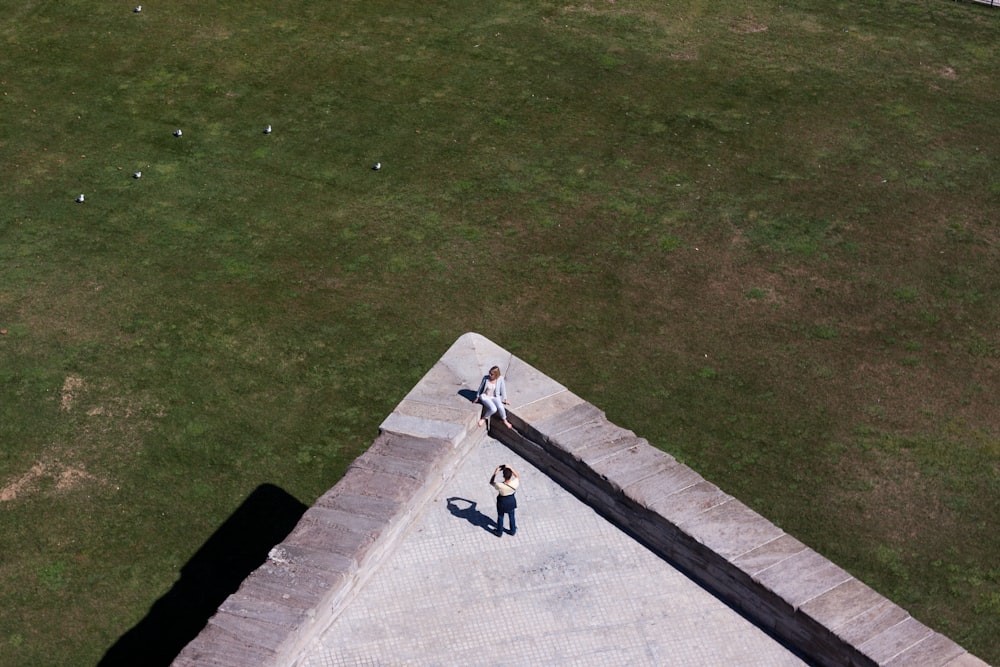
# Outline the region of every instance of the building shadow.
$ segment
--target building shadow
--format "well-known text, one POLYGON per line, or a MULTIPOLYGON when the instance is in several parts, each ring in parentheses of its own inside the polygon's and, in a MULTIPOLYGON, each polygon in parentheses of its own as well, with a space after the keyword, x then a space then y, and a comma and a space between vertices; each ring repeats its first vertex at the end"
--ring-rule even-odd
POLYGON ((98 663, 99 667, 168 666, 188 643, 195 638, 225 599, 239 587, 243 580, 266 560, 268 552, 291 532, 308 507, 277 486, 265 484, 255 489, 182 568, 180 578, 170 590, 155 602, 146 616, 117 640, 98 663))
POLYGON ((477 502, 458 497, 449 497, 447 500, 447 507, 453 516, 466 520, 474 526, 479 527, 491 533, 495 533, 497 529, 497 524, 493 519, 482 513, 477 508, 477 502), (467 506, 461 506, 461 504, 467 504, 467 506))

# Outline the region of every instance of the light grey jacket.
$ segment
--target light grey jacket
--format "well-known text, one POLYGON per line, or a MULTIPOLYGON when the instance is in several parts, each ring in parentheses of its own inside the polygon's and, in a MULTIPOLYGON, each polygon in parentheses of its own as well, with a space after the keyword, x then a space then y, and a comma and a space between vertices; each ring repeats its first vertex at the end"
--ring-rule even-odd
MULTIPOLYGON (((504 376, 501 375, 497 380, 496 383, 495 397, 500 399, 502 401, 506 403, 507 399, 504 376)), ((477 398, 483 398, 483 393, 489 380, 489 376, 487 373, 483 378, 477 392, 477 398)))

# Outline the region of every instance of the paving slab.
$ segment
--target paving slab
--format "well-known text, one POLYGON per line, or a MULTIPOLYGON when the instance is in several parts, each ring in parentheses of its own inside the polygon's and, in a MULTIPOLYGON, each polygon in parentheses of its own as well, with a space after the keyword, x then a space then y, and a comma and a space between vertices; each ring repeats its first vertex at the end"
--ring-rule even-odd
POLYGON ((753 576, 807 549, 806 545, 789 535, 785 534, 742 555, 733 560, 733 564, 749 575, 753 576))
POLYGON ((709 510, 729 501, 733 498, 712 483, 702 480, 671 495, 668 508, 658 509, 658 512, 676 525, 682 526, 685 522, 699 517, 709 510))
MULTIPOLYGON (((456 444, 466 432, 463 425, 441 420, 433 420, 420 417, 393 412, 382 422, 380 430, 417 436, 425 435, 430 437, 443 439, 456 444)), ((470 422, 472 417, 470 413, 470 422)))
POLYGON ((987 663, 971 653, 964 653, 946 663, 943 667, 990 667, 987 663))
MULTIPOLYGON (((471 383, 479 381, 475 378, 470 378, 468 373, 464 374, 457 374, 454 369, 442 363, 438 363, 433 366, 409 392, 404 399, 450 407, 460 408, 463 403, 463 391, 468 391, 471 383)), ((473 392, 478 386, 472 386, 473 392)))
POLYGON ((938 633, 932 633, 928 638, 912 646, 886 663, 886 667, 907 667, 913 665, 939 665, 946 664, 950 660, 961 656, 966 653, 963 648, 950 639, 938 633))
POLYGON ((338 491, 394 501, 404 504, 419 488, 419 483, 412 478, 399 476, 365 468, 356 462, 350 465, 347 472, 338 484, 338 491))
MULTIPOLYGON (((508 390, 513 408, 519 411, 527 405, 568 392, 564 386, 517 357, 512 357, 505 374, 509 385, 508 390)), ((489 366, 482 369, 484 375, 489 366)))
POLYGON ((684 526, 690 535, 726 559, 731 559, 748 552, 761 545, 772 541, 783 534, 782 530, 735 499, 731 499, 703 513, 696 522, 684 526))
POLYGON ((326 631, 306 647, 298 662, 301 667, 345 667, 351 665, 544 665, 548 666, 663 665, 712 665, 775 666, 804 664, 793 653, 613 525, 496 440, 487 439, 475 446, 440 492, 428 502, 397 546, 326 631), (494 468, 501 463, 512 465, 521 475, 516 535, 495 535, 495 493, 487 482, 494 468))
POLYGON ((248 665, 259 664, 261 660, 276 657, 273 651, 259 647, 247 641, 241 636, 236 636, 210 623, 202 632, 203 642, 188 649, 185 653, 172 663, 172 667, 232 667, 232 665, 248 665))
POLYGON ((933 632, 928 628, 912 617, 908 617, 896 625, 877 635, 860 646, 861 650, 881 665, 886 663, 905 651, 931 637, 933 632))
POLYGON ((641 438, 639 443, 622 451, 618 451, 612 456, 594 462, 590 465, 596 472, 606 479, 613 480, 613 487, 617 490, 622 490, 643 479, 679 464, 672 456, 654 447, 640 445, 649 444, 641 438))
POLYGON ((482 375, 486 374, 492 365, 497 365, 502 369, 506 369, 510 364, 513 357, 511 353, 490 340, 480 335, 470 332, 459 337, 441 358, 441 364, 451 368, 457 376, 465 378, 468 382, 478 384, 482 375), (475 369, 479 369, 477 376, 475 369))
MULTIPOLYGON (((520 403, 516 408, 516 414, 524 422, 530 424, 536 424, 553 415, 558 415, 571 408, 586 403, 583 399, 567 390, 559 390, 545 395, 538 399, 520 403)), ((522 391, 517 391, 518 398, 522 398, 522 391)))
MULTIPOLYGON (((454 405, 444 405, 429 403, 425 400, 418 400, 404 399, 396 407, 394 412, 403 415, 419 417, 424 419, 463 425, 468 425, 472 417, 473 411, 468 405, 458 399, 454 399, 454 405)), ((422 437, 427 437, 422 432, 422 437)))
POLYGON ((867 641, 893 627, 909 617, 909 612, 888 600, 855 617, 835 630, 836 634, 846 641, 856 646, 860 646, 867 641))
POLYGON ((675 494, 703 482, 703 478, 686 465, 677 463, 665 467, 657 474, 639 480, 627 488, 628 495, 639 505, 658 513, 665 513, 672 508, 675 494))
POLYGON ((635 443, 637 439, 634 433, 618 426, 606 420, 602 415, 602 419, 584 422, 573 428, 564 430, 551 439, 559 442, 562 450, 581 460, 585 460, 585 454, 589 449, 621 443, 623 449, 635 443))
POLYGON ((589 403, 579 403, 571 406, 564 410, 552 413, 544 418, 532 421, 528 424, 531 428, 545 435, 546 439, 558 439, 563 434, 583 427, 588 424, 606 422, 606 417, 603 411, 589 403))
POLYGON ((793 607, 797 607, 849 580, 851 576, 844 570, 811 549, 807 549, 757 574, 757 580, 783 598, 793 607))
POLYGON ((386 522, 394 516, 401 510, 403 503, 398 501, 344 492, 336 492, 328 491, 316 501, 315 506, 342 510, 356 515, 373 518, 386 522))
POLYGON ((801 612, 814 619, 826 627, 835 630, 859 615, 882 605, 886 599, 858 579, 852 578, 809 601, 801 607, 801 612))

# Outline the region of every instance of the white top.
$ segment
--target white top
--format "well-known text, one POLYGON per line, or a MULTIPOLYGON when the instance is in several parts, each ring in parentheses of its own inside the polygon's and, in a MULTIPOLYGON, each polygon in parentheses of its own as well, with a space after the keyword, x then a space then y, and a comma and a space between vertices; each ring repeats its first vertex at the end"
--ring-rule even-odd
POLYGON ((500 496, 508 496, 514 494, 519 485, 519 481, 518 477, 513 477, 509 481, 491 482, 492 485, 497 491, 500 496))

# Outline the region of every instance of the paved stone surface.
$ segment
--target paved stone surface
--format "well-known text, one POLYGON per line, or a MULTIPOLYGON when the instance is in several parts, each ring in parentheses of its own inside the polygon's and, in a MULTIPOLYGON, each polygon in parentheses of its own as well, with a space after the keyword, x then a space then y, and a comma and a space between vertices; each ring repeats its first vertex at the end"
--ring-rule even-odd
POLYGON ((343 478, 305 513, 297 526, 224 604, 173 663, 177 667, 296 667, 361 664, 471 665, 532 664, 779 665, 794 659, 750 624, 598 516, 610 517, 663 557, 681 564, 719 597, 819 665, 982 667, 986 664, 907 613, 636 434, 608 422, 605 413, 477 333, 462 335, 387 418, 371 447, 350 465, 343 478), (520 493, 528 504, 529 528, 501 542, 491 533, 493 496, 483 479, 499 460, 514 462, 531 482, 520 493), (495 424, 498 441, 483 442, 487 432, 476 427, 479 410, 471 401, 482 374, 495 362, 507 369, 514 431, 495 424))
POLYGON ((401 542, 331 626, 300 655, 299 667, 342 667, 360 665, 540 665, 553 666, 624 665, 775 666, 804 664, 782 646, 607 521, 497 441, 488 438, 474 448, 436 498, 427 504, 401 542), (499 463, 511 464, 521 475, 517 535, 495 536, 495 494, 486 481, 499 463))

